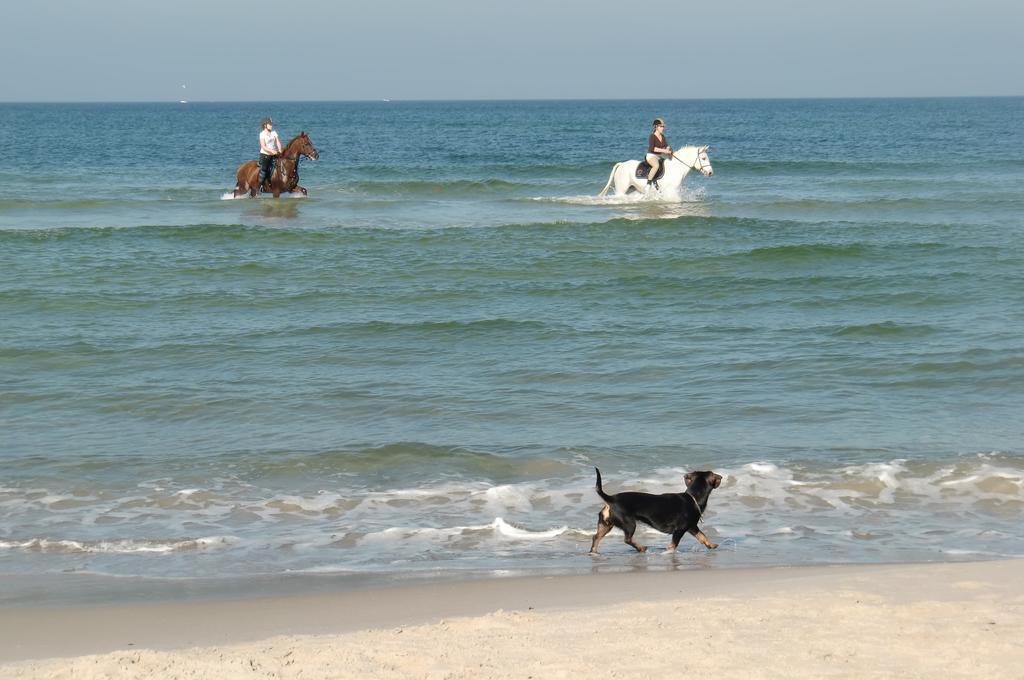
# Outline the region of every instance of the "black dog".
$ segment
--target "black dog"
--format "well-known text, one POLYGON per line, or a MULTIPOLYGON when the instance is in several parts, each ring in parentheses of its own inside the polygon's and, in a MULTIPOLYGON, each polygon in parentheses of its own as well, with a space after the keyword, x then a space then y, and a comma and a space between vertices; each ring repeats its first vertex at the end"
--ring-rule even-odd
POLYGON ((710 471, 696 471, 685 474, 686 491, 682 493, 652 494, 637 492, 624 492, 608 496, 603 490, 600 470, 595 467, 597 474, 596 491, 606 504, 599 514, 598 525, 591 547, 591 554, 596 554, 599 542, 614 527, 620 528, 625 534, 625 542, 641 553, 648 549, 634 542, 633 537, 638 520, 664 533, 673 534, 668 550, 673 552, 687 531, 709 549, 717 548, 698 527, 712 490, 719 487, 723 477, 710 471))

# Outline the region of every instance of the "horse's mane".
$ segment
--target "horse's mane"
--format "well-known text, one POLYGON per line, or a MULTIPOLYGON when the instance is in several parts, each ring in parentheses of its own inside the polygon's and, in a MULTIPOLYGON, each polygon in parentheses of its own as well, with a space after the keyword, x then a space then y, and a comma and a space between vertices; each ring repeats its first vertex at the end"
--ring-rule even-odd
MULTIPOLYGON (((306 135, 304 132, 300 132, 300 133, 290 140, 284 147, 281 156, 282 158, 286 158, 289 160, 293 160, 290 158, 288 158, 285 155, 288 151, 289 148, 301 138, 306 135)), ((296 152, 296 160, 298 156, 296 152)))

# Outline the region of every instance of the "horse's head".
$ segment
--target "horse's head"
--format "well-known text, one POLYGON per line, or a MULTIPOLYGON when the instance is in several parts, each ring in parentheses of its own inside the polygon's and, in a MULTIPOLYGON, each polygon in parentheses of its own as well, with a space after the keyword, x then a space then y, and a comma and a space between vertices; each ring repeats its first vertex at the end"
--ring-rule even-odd
POLYGON ((317 160, 319 155, 317 150, 313 145, 307 133, 303 131, 296 140, 297 144, 296 150, 301 155, 303 155, 313 160, 317 160))
POLYGON ((709 146, 696 147, 687 145, 679 151, 673 153, 672 158, 682 164, 692 169, 700 171, 704 176, 709 177, 713 175, 713 171, 711 163, 707 153, 709 146))
POLYGON ((713 169, 707 153, 709 146, 705 145, 697 148, 697 158, 693 167, 701 172, 705 176, 710 178, 713 174, 713 169))

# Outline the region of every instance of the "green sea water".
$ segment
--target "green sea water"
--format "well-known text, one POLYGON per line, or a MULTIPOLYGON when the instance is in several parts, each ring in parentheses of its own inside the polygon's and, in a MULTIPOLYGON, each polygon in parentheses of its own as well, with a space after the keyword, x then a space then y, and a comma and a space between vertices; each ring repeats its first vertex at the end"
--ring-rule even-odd
MULTIPOLYGON (((272 103, 268 104, 0 105, 10 140, 0 179, 0 575, 81 574, 159 579, 252 579, 289 573, 381 578, 611 569, 986 558, 1024 555, 1024 124, 1024 98, 908 100, 272 103), (710 503, 705 531, 723 545, 714 555, 692 541, 675 556, 635 556, 611 534, 597 560, 586 555, 600 502, 592 488, 595 464, 609 489, 679 490, 685 470, 713 469, 727 478, 710 503), (678 196, 597 198, 615 161, 640 157, 654 116, 665 117, 672 145, 709 144, 714 177, 688 176, 678 196), (321 156, 299 166, 308 198, 229 199, 237 165, 255 156, 259 119, 271 114, 284 141, 306 130, 321 156)), ((668 539, 651 531, 642 540, 657 546, 668 539)))

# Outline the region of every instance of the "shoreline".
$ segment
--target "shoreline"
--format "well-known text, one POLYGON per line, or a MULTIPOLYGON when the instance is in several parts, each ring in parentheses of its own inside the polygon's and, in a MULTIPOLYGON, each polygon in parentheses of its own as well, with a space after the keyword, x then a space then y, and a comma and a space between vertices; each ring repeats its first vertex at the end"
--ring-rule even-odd
POLYGON ((624 549, 617 553, 605 552, 597 556, 581 553, 576 557, 590 559, 589 564, 572 567, 563 565, 539 568, 534 565, 511 565, 507 568, 467 568, 439 570, 379 571, 288 571, 276 573, 181 577, 177 576, 123 575, 86 572, 0 573, 0 614, 10 609, 65 609, 191 602, 195 603, 274 598, 282 599, 370 591, 388 592, 395 589, 431 588, 438 585, 496 581, 567 579, 636 574, 720 572, 772 572, 782 569, 818 569, 945 564, 965 564, 1024 560, 1024 555, 1000 554, 940 554, 937 558, 848 561, 787 562, 738 560, 730 562, 726 538, 717 551, 709 551, 702 547, 668 553, 656 548, 643 554, 624 549))
MULTIPOLYGON (((625 649, 648 650, 653 636, 678 637, 679 655, 692 657, 696 671, 701 651, 686 649, 694 635, 712 646, 735 634, 733 625, 764 621, 766 638, 779 638, 777 663, 821 637, 823 645, 843 650, 867 634, 897 636, 914 626, 923 628, 920 651, 896 646, 874 660, 913 653, 923 666, 905 665, 902 670, 918 672, 932 663, 950 665, 950 654, 962 654, 965 639, 979 647, 969 655, 996 677, 1024 666, 1024 653, 1016 643, 1024 633, 1024 577, 1020 560, 685 570, 554 576, 533 576, 407 584, 342 592, 228 599, 48 607, 9 607, 0 609, 0 677, 58 677, 70 668, 105 668, 130 654, 139 655, 139 673, 149 661, 183 671, 201 655, 185 650, 216 647, 224 659, 254 654, 269 663, 279 649, 324 663, 323 654, 356 654, 368 664, 383 663, 387 640, 401 633, 402 644, 428 655, 442 637, 452 668, 464 667, 483 644, 480 634, 506 627, 517 635, 538 636, 538 648, 523 649, 510 638, 508 650, 487 641, 493 654, 523 654, 529 659, 555 655, 568 670, 578 668, 592 652, 602 659, 610 652, 585 635, 557 643, 570 648, 555 650, 552 637, 601 622, 633 621, 616 633, 625 649), (701 615, 671 616, 675 610, 701 615)), ((511 663, 478 677, 511 677, 520 664, 511 663)), ((866 658, 850 674, 886 672, 866 658)), ((330 677, 367 677, 349 659, 342 667, 352 669, 330 677)), ((404 666, 392 678, 415 669, 404 666)), ((207 669, 210 678, 222 671, 207 669)))
POLYGON ((633 553, 587 555, 593 562, 589 566, 539 568, 526 566, 503 569, 452 569, 441 571, 389 571, 373 572, 329 571, 293 571, 270 574, 189 577, 103 574, 87 572, 24 574, 0 574, 0 615, 9 610, 72 609, 176 603, 212 603, 270 598, 283 599, 311 596, 337 596, 358 592, 389 592, 396 589, 432 588, 441 585, 482 582, 587 578, 622 575, 716 572, 772 572, 782 569, 818 569, 890 566, 916 564, 969 564, 1024 559, 1014 555, 954 556, 950 559, 932 559, 850 562, 734 562, 718 559, 725 550, 712 552, 702 549, 669 554, 657 549, 644 554, 633 553))

